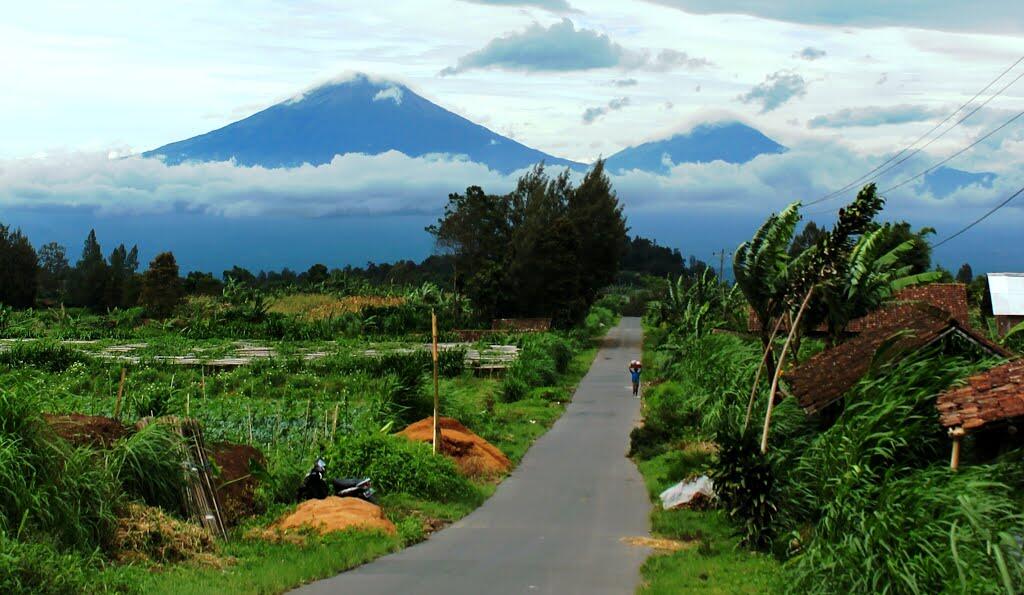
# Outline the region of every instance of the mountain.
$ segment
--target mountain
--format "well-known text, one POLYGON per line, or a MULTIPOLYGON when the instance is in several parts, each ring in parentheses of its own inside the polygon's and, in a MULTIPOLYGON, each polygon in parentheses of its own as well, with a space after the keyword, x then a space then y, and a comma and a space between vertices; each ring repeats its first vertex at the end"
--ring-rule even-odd
POLYGON ((985 188, 991 188, 997 175, 990 172, 971 172, 943 166, 932 171, 925 175, 923 183, 925 189, 930 192, 937 198, 946 198, 960 189, 974 184, 978 184, 985 188))
POLYGON ((674 135, 670 138, 646 143, 625 149, 609 157, 606 161, 606 168, 613 173, 636 169, 643 171, 667 174, 672 164, 687 163, 703 163, 718 160, 735 164, 745 163, 762 154, 776 154, 785 152, 787 148, 777 143, 757 130, 738 122, 723 122, 699 125, 687 133, 674 135))
POLYGON ((335 155, 350 153, 379 154, 393 149, 413 157, 434 153, 462 155, 504 173, 531 166, 540 161, 556 166, 585 167, 580 164, 551 156, 493 132, 430 102, 401 84, 373 80, 361 73, 346 81, 324 84, 298 97, 275 105, 237 122, 199 136, 169 144, 143 154, 148 157, 162 157, 169 165, 190 161, 222 161, 234 159, 241 165, 274 168, 298 166, 307 163, 314 165, 329 163, 335 155))

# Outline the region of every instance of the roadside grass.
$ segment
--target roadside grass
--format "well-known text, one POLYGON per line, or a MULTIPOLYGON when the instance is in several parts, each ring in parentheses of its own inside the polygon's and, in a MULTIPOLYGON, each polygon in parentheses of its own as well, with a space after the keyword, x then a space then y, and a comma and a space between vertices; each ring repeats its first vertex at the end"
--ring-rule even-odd
POLYGON ((129 572, 141 592, 151 594, 209 595, 213 593, 279 593, 311 581, 330 576, 401 548, 400 537, 377 532, 359 531, 344 531, 325 536, 312 538, 304 545, 288 543, 272 543, 257 539, 244 539, 239 536, 222 546, 222 554, 235 560, 223 568, 182 565, 154 572, 138 567, 116 569, 112 572, 129 572))
POLYGON ((772 557, 741 548, 734 526, 721 510, 662 510, 659 493, 684 478, 705 473, 710 467, 712 454, 703 442, 682 441, 678 447, 656 457, 637 462, 653 503, 651 518, 652 534, 657 537, 694 542, 693 547, 668 554, 654 554, 646 561, 641 570, 643 582, 638 592, 645 595, 663 595, 694 592, 719 593, 772 593, 781 591, 781 565, 772 557))

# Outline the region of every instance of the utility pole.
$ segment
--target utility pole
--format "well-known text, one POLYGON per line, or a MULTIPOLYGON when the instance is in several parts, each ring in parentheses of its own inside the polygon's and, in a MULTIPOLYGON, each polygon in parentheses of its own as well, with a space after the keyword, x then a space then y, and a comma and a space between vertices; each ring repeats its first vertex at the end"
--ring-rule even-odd
POLYGON ((436 313, 432 310, 431 314, 432 338, 433 381, 434 389, 433 423, 432 438, 432 445, 433 453, 437 454, 439 450, 440 433, 439 430, 439 363, 438 340, 438 326, 436 313))

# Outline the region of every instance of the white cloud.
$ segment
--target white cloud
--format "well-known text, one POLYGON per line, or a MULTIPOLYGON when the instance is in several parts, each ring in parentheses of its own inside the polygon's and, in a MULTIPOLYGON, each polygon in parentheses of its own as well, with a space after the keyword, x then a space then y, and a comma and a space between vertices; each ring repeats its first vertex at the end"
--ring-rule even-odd
POLYGON ((823 50, 809 46, 794 54, 795 57, 809 61, 817 60, 826 56, 827 52, 823 50))
POLYGON ((808 84, 800 74, 783 71, 779 71, 767 76, 764 82, 757 85, 745 94, 741 95, 738 99, 744 103, 757 103, 762 106, 761 113, 773 111, 794 97, 805 96, 808 84))
POLYGON ((582 120, 584 124, 592 124, 594 121, 610 112, 619 110, 629 105, 631 100, 627 97, 613 99, 603 106, 587 108, 582 115, 582 120))
POLYGON ((377 92, 373 98, 374 102, 385 100, 392 100, 397 105, 401 105, 403 97, 403 92, 401 88, 395 86, 391 86, 377 92))
POLYGON ((867 127, 927 121, 947 113, 942 110, 934 109, 925 106, 904 104, 888 107, 873 106, 857 108, 846 108, 830 114, 816 116, 808 121, 808 128, 826 128, 867 127))

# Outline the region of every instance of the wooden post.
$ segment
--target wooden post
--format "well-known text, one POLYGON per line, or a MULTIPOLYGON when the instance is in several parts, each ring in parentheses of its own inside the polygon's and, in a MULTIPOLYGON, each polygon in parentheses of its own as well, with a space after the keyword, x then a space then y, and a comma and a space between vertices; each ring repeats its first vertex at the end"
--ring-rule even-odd
POLYGON ((814 290, 813 286, 807 293, 796 315, 791 322, 791 328, 787 340, 783 346, 778 359, 773 377, 762 435, 761 448, 762 455, 767 452, 767 445, 771 418, 774 406, 775 397, 777 393, 779 381, 784 367, 786 354, 789 347, 798 331, 800 321, 808 305, 814 290))
POLYGON ((340 403, 336 402, 333 414, 333 417, 331 433, 331 439, 333 442, 335 435, 337 426, 339 411, 340 403))
POLYGON ((123 392, 126 380, 126 367, 122 367, 119 385, 117 393, 114 414, 114 418, 119 420, 122 406, 122 402, 123 392))
POLYGON ((201 366, 201 388, 202 394, 204 401, 206 398, 205 374, 205 366, 201 366))
POLYGON ((251 445, 254 443, 253 428, 253 420, 251 408, 249 405, 247 405, 248 417, 249 444, 251 445))
POLYGON ((190 391, 186 392, 185 414, 186 417, 190 417, 190 391))
POLYGON ((432 339, 433 343, 432 348, 433 372, 434 396, 432 446, 434 455, 438 452, 440 439, 439 426, 439 364, 438 341, 438 329, 436 312, 432 311, 431 315, 432 329, 432 339))
POLYGON ((950 467, 952 471, 957 471, 959 464, 962 438, 965 434, 963 427, 956 427, 949 430, 949 435, 952 439, 952 450, 951 454, 950 467))

